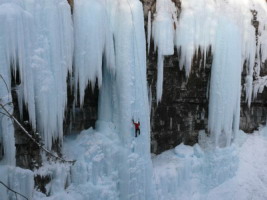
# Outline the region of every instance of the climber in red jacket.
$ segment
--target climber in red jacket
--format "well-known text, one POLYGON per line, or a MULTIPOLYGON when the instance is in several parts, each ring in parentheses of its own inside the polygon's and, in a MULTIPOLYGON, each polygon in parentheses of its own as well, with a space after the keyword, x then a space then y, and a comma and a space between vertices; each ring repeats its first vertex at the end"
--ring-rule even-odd
POLYGON ((136 122, 134 122, 133 118, 132 121, 135 127, 135 137, 137 137, 137 132, 138 134, 139 136, 140 134, 140 124, 139 120, 136 124, 136 122))

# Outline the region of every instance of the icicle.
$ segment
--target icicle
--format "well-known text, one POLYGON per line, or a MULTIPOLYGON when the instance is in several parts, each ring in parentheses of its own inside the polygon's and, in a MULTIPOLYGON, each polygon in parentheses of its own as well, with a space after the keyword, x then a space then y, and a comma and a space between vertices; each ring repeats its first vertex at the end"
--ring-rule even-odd
MULTIPOLYGON (((236 63, 236 68, 241 68, 246 61, 247 69, 247 75, 245 80, 246 100, 250 106, 252 99, 256 97, 257 93, 262 91, 266 84, 264 77, 260 77, 260 73, 261 65, 267 60, 267 33, 265 20, 267 16, 267 4, 261 0, 246 0, 242 1, 234 0, 227 1, 201 0, 183 0, 181 3, 181 13, 179 17, 179 21, 175 21, 176 17, 175 6, 167 0, 157 0, 157 10, 153 24, 153 28, 152 33, 155 46, 162 55, 158 54, 158 81, 163 81, 163 70, 161 56, 172 54, 173 46, 172 42, 174 41, 180 57, 180 69, 185 68, 186 76, 189 76, 194 55, 200 50, 200 54, 204 56, 204 64, 207 53, 211 47, 215 62, 225 56, 225 63, 222 67, 227 69, 226 64, 231 58, 226 56, 227 52, 223 53, 219 46, 223 46, 217 38, 223 37, 225 45, 234 39, 230 35, 226 36, 222 35, 222 29, 225 26, 220 24, 222 19, 227 19, 233 27, 233 37, 239 38, 241 45, 233 54, 238 54, 236 59, 240 58, 240 62, 236 63), (171 22, 176 26, 174 40, 167 30, 171 30, 171 22), (251 22, 253 19, 258 30, 258 36, 255 35, 255 28, 251 22), (257 24, 256 20, 260 21, 257 24), (252 81, 256 78, 256 81, 252 81)), ((224 108, 225 99, 228 94, 222 90, 220 94, 216 97, 214 90, 215 84, 222 84, 226 80, 223 74, 219 77, 214 73, 212 80, 216 79, 218 81, 211 83, 211 92, 210 101, 212 102, 210 106, 209 126, 214 135, 216 143, 221 139, 217 138, 223 133, 227 141, 224 145, 229 145, 232 135, 238 128, 239 118, 239 114, 234 114, 231 110, 233 107, 223 112, 224 108), (215 126, 212 118, 216 118, 213 114, 218 111, 222 115, 228 115, 224 118, 232 119, 227 122, 222 119, 216 119, 219 125, 215 126), (217 105, 217 111, 212 103, 220 101, 223 103, 217 105), (235 130, 229 130, 233 126, 235 130)), ((162 84, 157 82, 157 101, 160 100, 162 84)), ((239 91, 231 103, 231 104, 241 97, 239 91)), ((219 70, 213 62, 212 71, 219 70)), ((229 77, 233 81, 240 79, 237 77, 229 77)), ((234 87, 238 87, 241 83, 237 81, 234 87)), ((237 76, 241 76, 241 69, 237 72, 237 76)), ((221 69, 223 73, 227 73, 226 69, 221 69)), ((241 108, 235 108, 236 113, 240 113, 236 110, 241 108)), ((230 48, 226 46, 222 48, 230 48)), ((234 105, 239 106, 239 104, 234 105)))
MULTIPOLYGON (((137 199, 151 199, 152 189, 151 177, 150 142, 150 134, 149 108, 146 75, 146 44, 144 28, 144 18, 142 5, 139 0, 122 0, 116 1, 112 0, 108 0, 105 5, 108 6, 112 5, 108 10, 109 21, 111 25, 114 38, 114 46, 116 58, 116 75, 110 73, 108 65, 103 64, 103 84, 100 89, 99 108, 99 113, 98 130, 105 128, 104 124, 113 123, 121 146, 126 149, 118 158, 120 166, 118 175, 121 183, 119 187, 120 198, 125 199, 135 195, 137 199), (132 121, 133 116, 140 121, 142 135, 140 135, 140 142, 133 144, 134 132, 132 121), (130 147, 136 146, 134 154, 130 147), (130 170, 137 167, 141 170, 136 171, 130 170), (139 184, 135 184, 137 181, 139 184)), ((112 140, 116 139, 112 136, 112 140)))
POLYGON ((88 1, 84 0, 76 0, 74 8, 74 16, 75 38, 75 50, 74 61, 75 67, 74 71, 75 73, 75 77, 76 99, 79 87, 80 105, 82 106, 84 99, 84 92, 89 82, 91 82, 93 87, 94 87, 96 79, 98 80, 98 86, 100 87, 102 83, 102 64, 103 54, 109 69, 114 69, 114 59, 113 38, 109 23, 107 14, 107 10, 102 3, 96 0, 92 0, 88 1), (87 20, 89 19, 95 19, 93 20, 87 20))
POLYGON ((152 34, 155 46, 156 49, 157 47, 158 53, 158 69, 157 90, 157 99, 158 103, 161 100, 163 84, 163 66, 164 56, 171 55, 175 54, 174 53, 174 47, 175 23, 176 15, 175 10, 175 6, 173 2, 169 0, 157 0, 157 2, 156 6, 157 12, 155 16, 155 20, 153 21, 152 34))
MULTIPOLYGON (((0 37, 3 37, 7 44, 3 46, 7 61, 3 66, 6 68, 12 67, 11 71, 16 74, 18 70, 21 82, 17 89, 16 87, 19 101, 20 114, 22 115, 23 103, 28 111, 31 125, 41 133, 46 147, 50 149, 52 145, 53 140, 59 139, 61 142, 63 135, 63 125, 64 113, 67 100, 67 79, 68 71, 71 72, 73 52, 73 35, 71 14, 69 4, 64 0, 50 0, 46 1, 12 1, 12 3, 5 3, 5 1, 0 3, 0 19, 4 28, 0 30, 0 37)), ((10 72, 7 76, 11 76, 10 72)))
POLYGON ((241 44, 240 31, 236 25, 226 18, 221 18, 217 31, 216 43, 214 51, 215 53, 212 67, 210 87, 209 108, 209 130, 214 138, 215 146, 218 146, 222 147, 230 145, 235 133, 238 131, 239 127, 240 110, 241 81, 242 57, 242 48, 241 44))
MULTIPOLYGON (((36 104, 37 129, 42 135, 46 148, 50 149, 54 140, 58 139, 61 143, 63 136, 63 124, 65 108, 67 101, 67 80, 68 72, 71 72, 73 52, 73 29, 70 8, 67 2, 63 0, 40 1, 26 2, 27 11, 33 15, 35 25, 32 37, 35 39, 33 46, 34 50, 32 53, 31 65, 32 67, 27 69, 27 75, 33 76, 33 82, 35 97, 34 101, 28 102, 30 101, 25 100, 28 106, 36 104), (33 75, 29 74, 30 71, 33 75)), ((35 109, 31 109, 28 114, 32 115, 35 113, 35 109)), ((30 83, 27 83, 26 88, 30 87, 30 83)))
MULTIPOLYGON (((23 11, 20 7, 15 4, 11 3, 0 3, 0 23, 2 27, 0 30, 0 76, 0 104, 6 108, 10 113, 13 113, 13 107, 11 93, 11 75, 12 71, 16 70, 16 65, 18 64, 20 67, 19 72, 25 65, 24 59, 26 59, 27 54, 27 50, 23 51, 22 49, 24 48, 28 41, 21 36, 25 34, 28 27, 23 27, 23 23, 25 23, 28 19, 27 13, 23 11), (20 63, 16 63, 16 59, 17 60, 20 63), (20 41, 20 36, 22 38, 20 41)), ((0 108, 0 138, 1 146, 3 146, 4 152, 4 164, 15 165, 15 146, 14 129, 12 120, 7 116, 4 110, 0 108)))
POLYGON ((161 101, 162 96, 163 92, 163 83, 164 67, 164 57, 159 51, 158 56, 158 62, 157 66, 158 64, 157 80, 157 103, 161 101))
POLYGON ((151 33, 151 11, 149 11, 148 16, 147 31, 147 46, 148 44, 147 49, 147 54, 149 54, 150 48, 151 33))
POLYGON ((181 55, 179 65, 180 63, 180 69, 185 68, 187 78, 189 76, 191 68, 193 56, 200 46, 201 53, 205 54, 210 46, 210 45, 214 46, 214 32, 216 29, 216 12, 215 8, 216 8, 214 0, 191 0, 189 1, 182 1, 181 15, 180 16, 177 27, 176 32, 175 38, 176 44, 177 49, 181 49, 181 55))

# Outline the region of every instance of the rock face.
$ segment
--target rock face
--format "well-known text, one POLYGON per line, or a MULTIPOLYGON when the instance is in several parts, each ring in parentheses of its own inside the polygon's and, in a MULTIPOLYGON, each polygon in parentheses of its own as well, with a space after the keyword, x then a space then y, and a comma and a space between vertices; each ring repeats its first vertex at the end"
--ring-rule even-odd
MULTIPOLYGON (((151 128, 151 141, 152 139, 151 149, 153 153, 160 153, 165 150, 173 148, 182 142, 191 145, 195 144, 198 140, 198 135, 199 131, 203 130, 207 131, 208 119, 208 111, 209 97, 208 99, 209 83, 212 61, 212 57, 210 54, 204 67, 201 63, 201 58, 195 58, 193 64, 191 74, 187 79, 185 76, 185 72, 179 70, 179 63, 178 58, 176 55, 165 58, 164 71, 163 93, 162 100, 158 105, 156 99, 157 60, 156 53, 150 53, 148 57, 148 82, 151 88, 152 94, 151 128)), ((264 89, 263 93, 258 95, 249 108, 245 99, 245 91, 243 88, 242 93, 241 104, 240 129, 245 132, 250 133, 257 129, 262 124, 266 124, 267 103, 266 105, 267 96, 266 89, 264 89)))
MULTIPOLYGON (((151 149, 153 153, 160 153, 165 150, 173 148, 182 142, 186 144, 192 145, 197 142, 199 131, 203 130, 207 131, 208 119, 208 108, 209 100, 208 96, 210 75, 212 63, 212 56, 210 53, 206 59, 206 64, 204 67, 203 58, 195 56, 192 66, 192 69, 189 77, 185 78, 185 72, 179 70, 179 61, 177 53, 165 59, 164 68, 163 94, 161 103, 157 104, 156 99, 157 62, 157 54, 154 52, 150 52, 147 59, 147 64, 148 82, 150 86, 152 97, 151 126, 151 149)), ((240 125, 240 129, 245 132, 250 133, 266 122, 266 103, 267 98, 266 89, 252 102, 249 109, 245 99, 245 90, 242 89, 240 125)), ((144 0, 143 3, 144 7, 145 21, 147 22, 148 11, 155 12, 155 0, 144 0)), ((178 9, 178 16, 181 8, 181 4, 180 0, 172 0, 178 9)), ((258 34, 257 30, 258 22, 255 16, 252 22, 255 28, 255 34, 258 34)), ((267 74, 266 69, 264 72, 265 67, 261 73, 261 77, 267 74)), ((242 84, 244 84, 245 72, 241 75, 243 80, 242 84)), ((153 49, 153 41, 150 49, 153 49)))
POLYGON ((156 99, 156 83, 157 75, 156 66, 157 66, 155 53, 150 53, 148 59, 148 81, 151 86, 152 96, 151 127, 152 129, 152 153, 160 153, 165 150, 173 148, 182 142, 186 144, 193 144, 197 142, 199 130, 205 129, 207 125, 208 109, 208 85, 210 73, 210 64, 208 64, 204 67, 201 67, 201 60, 197 58, 194 63, 191 74, 187 79, 185 76, 185 72, 179 70, 179 62, 177 56, 170 56, 165 61, 163 91, 162 101, 157 104, 156 99))
MULTIPOLYGON (((147 78, 152 96, 151 103, 151 152, 158 154, 165 150, 170 149, 183 142, 192 145, 197 142, 199 130, 207 130, 208 116, 208 97, 209 83, 212 60, 212 54, 208 55, 207 59, 207 63, 204 67, 201 57, 196 56, 194 60, 190 76, 187 78, 184 71, 179 71, 179 61, 176 53, 172 56, 166 57, 164 65, 164 73, 163 94, 162 101, 157 104, 156 98, 157 62, 157 54, 151 50, 147 58, 147 78)), ((73 103, 74 99, 73 95, 69 89, 68 106, 66 110, 66 118, 64 124, 65 134, 72 132, 79 132, 92 126, 94 127, 97 118, 98 98, 98 88, 92 89, 89 86, 86 92, 84 106, 81 108, 73 103)), ((265 124, 266 120, 267 106, 267 94, 265 89, 262 94, 258 95, 257 99, 253 101, 249 110, 245 98, 245 93, 242 89, 242 100, 240 128, 249 133, 258 128, 259 124, 265 124)), ((33 144, 17 129, 16 133, 17 161, 18 166, 31 169, 39 165, 41 161, 39 149, 33 144)), ((155 13, 155 0, 143 0, 145 16, 145 22, 147 22, 147 17, 148 9, 155 13)), ((178 8, 182 5, 179 0, 173 0, 178 8)), ((18 111, 16 103, 16 94, 13 95, 15 106, 15 110, 18 111)), ((59 147, 56 143, 53 150, 59 151, 59 147)), ((28 120, 26 111, 22 121, 28 120)), ((267 74, 267 71, 262 71, 262 75, 267 74)), ((70 4, 73 5, 73 0, 69 0, 70 4)), ((151 47, 153 50, 153 41, 151 47)))

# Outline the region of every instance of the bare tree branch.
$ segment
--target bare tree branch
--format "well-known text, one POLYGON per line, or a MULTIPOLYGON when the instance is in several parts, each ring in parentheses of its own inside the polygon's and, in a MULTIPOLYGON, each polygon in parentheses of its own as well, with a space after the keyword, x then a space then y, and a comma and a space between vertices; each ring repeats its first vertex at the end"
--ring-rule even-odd
MULTIPOLYGON (((75 163, 75 161, 69 161, 62 158, 54 154, 48 150, 34 138, 32 136, 23 126, 14 116, 14 115, 9 112, 5 107, 5 106, 9 104, 13 104, 13 102, 9 102, 3 105, 0 101, 0 108, 5 111, 5 113, 1 112, 0 113, 12 119, 14 124, 15 122, 26 135, 29 138, 36 144, 37 144, 38 147, 49 155, 55 158, 55 159, 60 161, 64 163, 75 163)), ((2 75, 0 74, 1 79, 3 80, 6 86, 8 93, 9 91, 8 86, 2 75)))
MULTIPOLYGON (((13 102, 7 102, 7 103, 2 106, 5 106, 11 104, 13 105, 13 102)), ((1 99, 0 98, 0 100, 1 100, 1 99)))
POLYGON ((0 114, 4 115, 9 118, 10 117, 6 114, 2 112, 0 112, 0 114))
POLYGON ((9 190, 13 192, 14 194, 15 192, 16 198, 17 200, 17 194, 26 199, 26 200, 30 200, 29 199, 20 193, 15 191, 9 187, 1 181, 0 180, 0 184, 1 184, 9 190))
POLYGON ((7 113, 8 117, 9 117, 14 120, 14 121, 21 129, 32 141, 38 145, 38 147, 44 151, 51 156, 62 162, 75 163, 75 161, 68 161, 54 154, 41 145, 40 143, 36 141, 37 140, 32 137, 32 136, 21 124, 5 107, 1 104, 0 103, 0 107, 7 113))
POLYGON ((6 88, 8 92, 9 94, 10 92, 8 88, 8 86, 5 80, 1 74, 0 73, 0 77, 4 82, 6 86, 6 88))

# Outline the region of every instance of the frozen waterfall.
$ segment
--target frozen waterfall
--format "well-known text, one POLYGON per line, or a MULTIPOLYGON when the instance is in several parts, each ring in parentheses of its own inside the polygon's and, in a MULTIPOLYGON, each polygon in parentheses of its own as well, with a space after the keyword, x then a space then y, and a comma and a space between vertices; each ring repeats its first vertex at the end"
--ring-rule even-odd
MULTIPOLYGON (((65 0, 35 1, 26 0, 26 1, 10 1, 0 0, 0 17, 2 29, 0 34, 1 44, 1 56, 1 70, 5 70, 2 75, 8 84, 9 92, 11 88, 11 73, 21 81, 16 87, 20 111, 20 115, 23 116, 23 106, 25 105, 28 111, 31 125, 40 132, 46 147, 50 149, 54 140, 58 139, 62 142, 63 134, 63 123, 66 101, 67 103, 67 85, 66 81, 68 72, 71 72, 73 51, 73 32, 70 8, 68 4, 65 0)), ((2 80, 1 81, 1 91, 7 92, 2 80)), ((1 97, 9 95, 4 93, 1 97)))
POLYGON ((200 51, 205 64, 207 54, 210 49, 214 58, 213 59, 210 88, 209 121, 209 129, 217 146, 219 136, 225 135, 228 146, 234 137, 232 133, 237 131, 239 127, 241 78, 241 72, 245 63, 247 73, 245 86, 248 104, 250 105, 252 97, 256 97, 258 92, 262 91, 266 84, 265 77, 260 77, 260 72, 261 66, 267 58, 266 55, 267 33, 265 20, 267 16, 267 4, 262 0, 248 0, 242 1, 236 0, 224 1, 202 0, 190 0, 181 2, 181 12, 178 19, 177 14, 178 9, 174 3, 170 0, 157 0, 157 6, 153 24, 153 35, 154 43, 157 48, 158 56, 157 100, 160 101, 162 95, 164 55, 173 55, 175 46, 180 59, 179 64, 180 69, 185 68, 186 76, 190 76, 190 71, 194 56, 200 51), (252 21, 259 21, 259 25, 257 28, 252 21))
MULTIPOLYGON (((55 142, 62 151, 63 157, 76 160, 75 164, 57 163, 43 158, 41 167, 32 171, 16 167, 15 125, 0 106, 0 154, 3 148, 3 158, 0 162, 0 181, 31 199, 108 200, 142 200, 187 198, 186 189, 190 191, 195 200, 204 199, 209 191, 233 177, 238 170, 238 148, 243 145, 245 136, 239 131, 241 90, 245 89, 248 106, 267 85, 267 76, 261 76, 261 69, 267 58, 267 5, 265 0, 181 0, 180 8, 174 0, 155 0, 155 10, 148 11, 147 36, 145 32, 143 6, 140 0, 74 0, 73 14, 67 0, 0 0, 0 104, 11 113, 18 115, 23 119, 24 114, 29 115, 29 123, 34 132, 38 132, 45 147, 50 150, 55 142), (173 55, 179 57, 179 68, 185 70, 185 77, 189 78, 195 55, 201 56, 205 67, 208 52, 212 55, 211 75, 208 87, 209 91, 208 138, 204 130, 198 145, 190 147, 183 144, 152 159, 150 151, 150 107, 148 99, 146 56, 151 49, 152 41, 157 57, 156 103, 160 103, 163 95, 164 65, 165 57, 173 55), (68 97, 68 88, 73 93, 75 106, 83 107, 85 100, 85 90, 89 87, 99 87, 98 114, 95 129, 83 130, 80 134, 64 137, 63 128, 68 97), (43 193, 34 188, 34 179, 38 176, 50 179, 43 193), (141 122, 141 135, 135 138, 132 120, 141 122), (18 110, 14 110, 12 94, 17 94, 18 110), (241 79, 242 71, 245 75, 243 86, 241 79), (211 150, 204 145, 209 147, 210 137, 212 141, 211 150), (235 142, 237 135, 242 136, 235 142)), ((0 198, 15 199, 15 194, 0 186, 0 198)), ((257 138, 264 147, 264 138, 257 138)))

